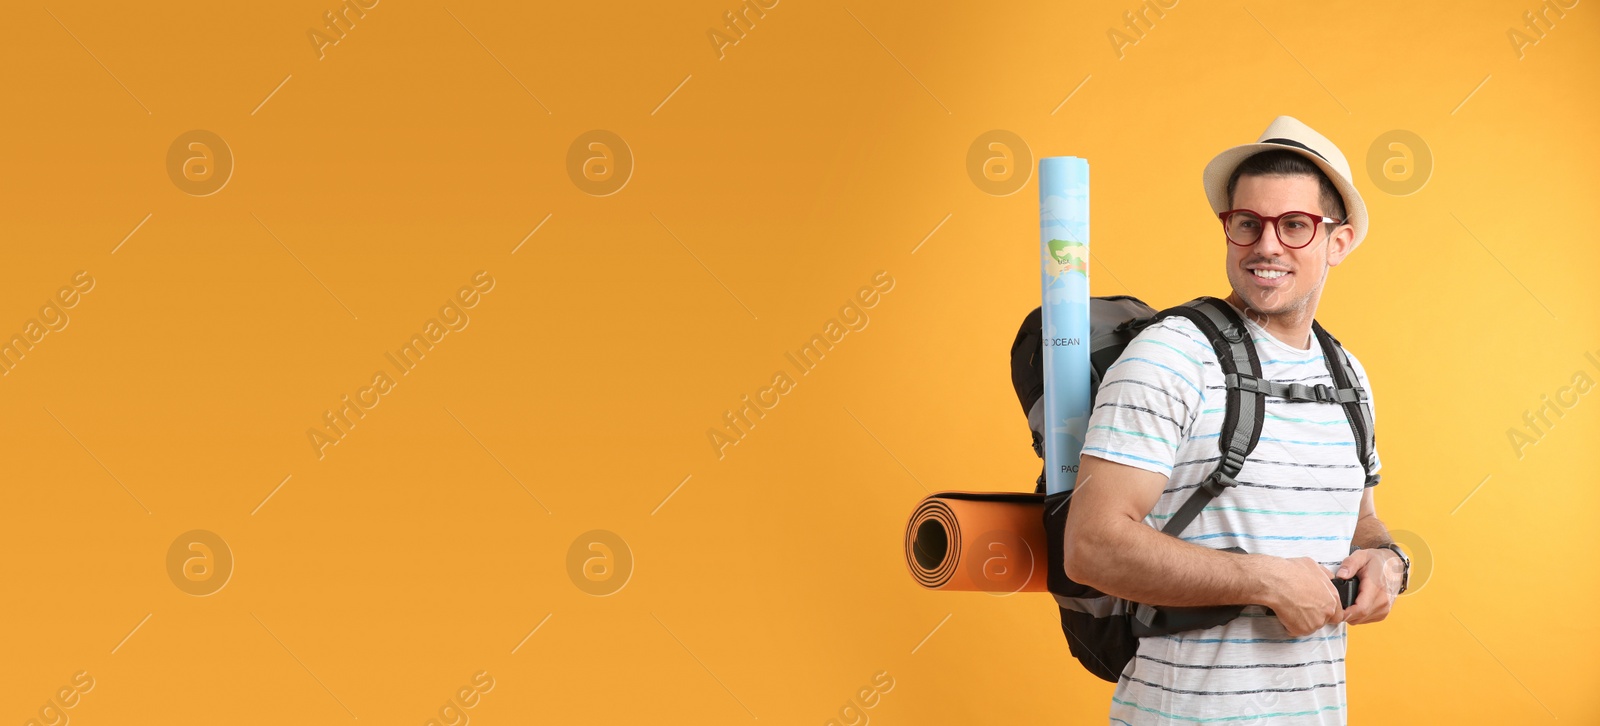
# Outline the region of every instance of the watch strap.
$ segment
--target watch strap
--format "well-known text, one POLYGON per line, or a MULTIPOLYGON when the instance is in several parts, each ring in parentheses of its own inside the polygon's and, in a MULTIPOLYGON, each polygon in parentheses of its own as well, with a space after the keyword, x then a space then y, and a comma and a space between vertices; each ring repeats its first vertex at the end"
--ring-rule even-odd
POLYGON ((1401 586, 1397 593, 1402 594, 1406 592, 1409 582, 1410 559, 1397 544, 1391 542, 1381 547, 1393 551, 1400 559, 1403 565, 1401 586))

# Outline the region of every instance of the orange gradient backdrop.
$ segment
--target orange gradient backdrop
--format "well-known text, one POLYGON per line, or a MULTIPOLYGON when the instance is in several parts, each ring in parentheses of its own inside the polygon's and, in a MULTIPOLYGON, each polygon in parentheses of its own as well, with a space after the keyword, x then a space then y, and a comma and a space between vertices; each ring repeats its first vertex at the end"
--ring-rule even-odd
POLYGON ((294 0, 260 5, 67 3, 11 7, 0 57, 0 336, 31 342, 2 375, 0 719, 7 723, 534 723, 1069 724, 1103 722, 1111 690, 1072 660, 1047 596, 924 592, 906 572, 900 543, 907 514, 930 490, 1029 490, 1040 468, 1008 380, 1007 351, 1019 321, 1038 302, 1036 158, 1072 154, 1091 160, 1094 294, 1134 294, 1159 307, 1226 290, 1222 242, 1199 183, 1204 162, 1289 113, 1341 146, 1372 213, 1370 237, 1331 277, 1318 317, 1360 356, 1373 379, 1384 474, 1378 512, 1425 569, 1386 622, 1351 629, 1348 674, 1354 723, 1588 723, 1600 720, 1596 568, 1600 406, 1579 380, 1600 380, 1600 323, 1595 220, 1600 11, 1586 3, 1343 4, 925 3, 423 3, 294 0), (1015 134, 1023 179, 982 185, 967 166, 970 145, 991 129, 1015 134), (788 359, 876 279, 869 316, 806 373, 788 359), (234 160, 223 187, 219 168, 169 172, 169 148, 190 130, 208 131, 234 160), (777 402, 733 445, 713 444, 727 412, 764 395, 777 402), (377 402, 328 446, 308 437, 347 396, 377 402), (570 166, 569 147, 599 129, 614 168, 570 166), (82 270, 94 283, 59 319, 41 309, 82 270), (432 331, 434 347, 403 375, 386 356, 432 331), (439 311, 481 272, 472 305, 439 311))

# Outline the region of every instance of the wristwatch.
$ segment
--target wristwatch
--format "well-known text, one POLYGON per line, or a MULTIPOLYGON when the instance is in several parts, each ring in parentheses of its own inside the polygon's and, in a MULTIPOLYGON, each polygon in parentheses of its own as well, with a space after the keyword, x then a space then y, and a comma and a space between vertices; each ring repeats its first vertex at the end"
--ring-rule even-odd
POLYGON ((1400 588, 1396 595, 1403 594, 1407 589, 1409 581, 1409 572, 1411 564, 1410 559, 1400 547, 1392 542, 1381 547, 1392 551, 1399 557, 1403 564, 1402 580, 1400 588))

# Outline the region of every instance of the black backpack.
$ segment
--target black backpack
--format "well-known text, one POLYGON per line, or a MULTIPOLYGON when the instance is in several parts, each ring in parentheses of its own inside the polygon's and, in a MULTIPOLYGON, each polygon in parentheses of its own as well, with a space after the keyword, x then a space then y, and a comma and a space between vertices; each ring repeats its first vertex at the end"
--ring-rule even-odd
MULTIPOLYGON (((1132 296, 1092 297, 1090 346, 1091 384, 1096 393, 1106 372, 1138 333, 1154 322, 1177 315, 1190 320, 1212 344, 1227 385, 1226 407, 1219 442, 1219 464, 1160 530, 1176 538, 1211 500, 1236 483, 1235 477, 1259 441, 1267 397, 1340 404, 1345 411, 1369 485, 1376 484, 1373 427, 1366 391, 1356 385, 1356 373, 1341 345, 1316 322, 1311 325, 1335 385, 1285 384, 1261 379, 1261 365, 1245 323, 1229 303, 1206 296, 1159 312, 1132 296)), ((1067 578, 1063 563, 1064 530, 1072 494, 1070 490, 1044 496, 1044 523, 1047 540, 1048 586, 1059 607, 1062 627, 1073 655, 1096 676, 1114 683, 1137 651, 1139 638, 1213 627, 1238 617, 1243 605, 1207 607, 1154 607, 1110 596, 1067 578)), ((1035 452, 1043 459, 1043 366, 1041 310, 1036 308, 1024 320, 1011 349, 1012 381, 1023 411, 1027 414, 1035 452)), ((1046 478, 1042 470, 1035 492, 1044 495, 1046 478)), ((1226 551, 1245 552, 1237 546, 1226 551)))

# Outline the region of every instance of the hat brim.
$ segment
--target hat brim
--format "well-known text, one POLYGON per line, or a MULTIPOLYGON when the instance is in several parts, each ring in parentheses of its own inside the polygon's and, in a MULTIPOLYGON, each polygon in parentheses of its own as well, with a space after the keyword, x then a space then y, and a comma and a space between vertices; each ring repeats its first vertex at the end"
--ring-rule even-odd
POLYGON ((1315 154, 1302 149, 1280 144, 1259 142, 1237 146, 1224 151, 1212 159, 1205 168, 1203 178, 1209 203, 1216 214, 1229 210, 1227 183, 1234 170, 1247 158, 1257 153, 1274 150, 1287 150, 1300 155, 1316 165, 1338 189, 1346 208, 1346 222, 1352 226, 1354 233, 1352 250, 1365 239, 1368 228, 1367 210, 1359 193, 1345 176, 1325 160, 1315 154))

